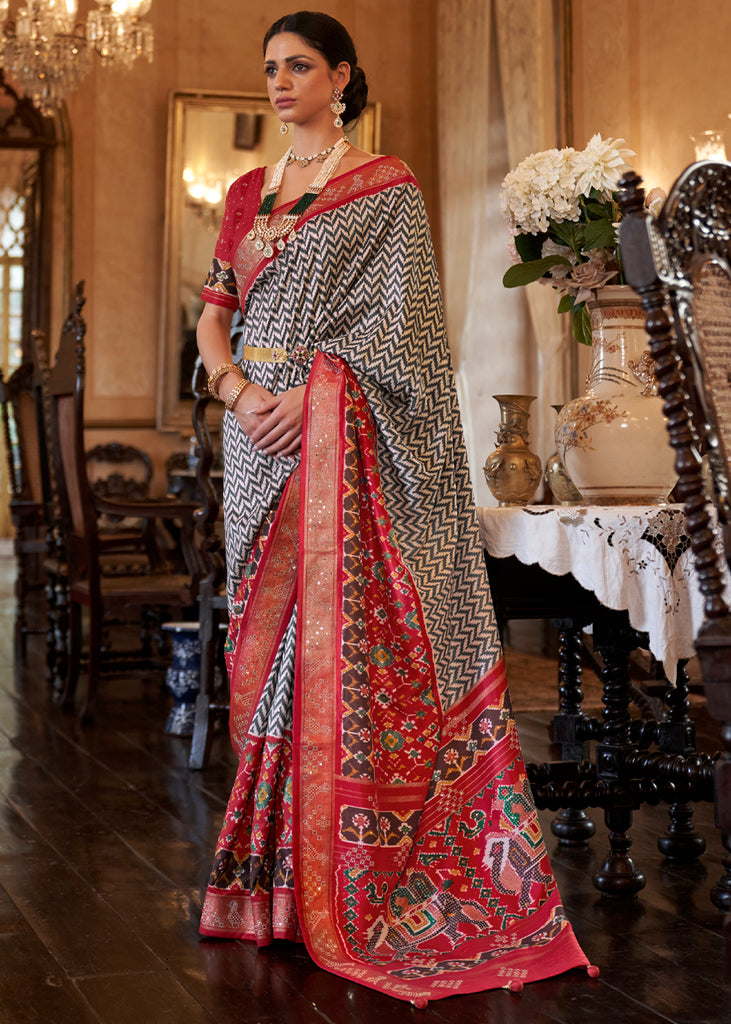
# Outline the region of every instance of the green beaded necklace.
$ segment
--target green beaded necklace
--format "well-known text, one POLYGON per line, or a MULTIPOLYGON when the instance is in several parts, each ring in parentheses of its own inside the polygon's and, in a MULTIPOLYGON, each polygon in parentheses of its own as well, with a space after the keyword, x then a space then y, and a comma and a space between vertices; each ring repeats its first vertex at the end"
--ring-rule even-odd
POLYGON ((284 173, 292 155, 292 147, 287 151, 274 168, 271 182, 255 217, 253 226, 247 236, 250 240, 255 240, 255 248, 268 258, 274 255, 275 248, 280 251, 284 249, 286 243, 296 240, 295 224, 317 197, 333 174, 346 150, 351 146, 344 135, 333 147, 321 170, 288 214, 283 216, 277 226, 269 226, 269 218, 273 210, 284 173))

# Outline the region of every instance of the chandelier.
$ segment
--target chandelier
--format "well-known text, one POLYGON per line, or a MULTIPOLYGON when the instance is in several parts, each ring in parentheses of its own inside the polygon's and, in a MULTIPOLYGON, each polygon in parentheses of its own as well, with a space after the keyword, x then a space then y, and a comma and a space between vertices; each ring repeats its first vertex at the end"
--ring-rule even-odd
POLYGON ((85 25, 77 20, 78 0, 27 0, 16 5, 14 17, 10 15, 10 0, 0 0, 0 22, 3 26, 3 37, 0 41, 0 66, 9 73, 24 93, 43 114, 50 115, 91 70, 95 52, 102 66, 128 69, 139 58, 153 59, 153 29, 140 20, 150 9, 152 0, 96 0, 97 8, 89 11, 85 25))

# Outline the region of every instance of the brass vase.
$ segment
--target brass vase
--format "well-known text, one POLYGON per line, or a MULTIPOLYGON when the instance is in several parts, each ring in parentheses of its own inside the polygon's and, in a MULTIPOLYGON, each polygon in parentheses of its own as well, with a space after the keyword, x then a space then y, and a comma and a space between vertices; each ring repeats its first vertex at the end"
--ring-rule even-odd
POLYGON ((530 407, 536 396, 520 395, 493 395, 500 407, 501 418, 497 436, 497 447, 487 458, 484 469, 487 485, 501 507, 526 505, 535 493, 541 479, 542 471, 541 460, 528 446, 528 422, 530 415, 530 407))
MULTIPOLYGON (((581 495, 571 480, 562 462, 559 454, 556 452, 547 459, 544 472, 545 483, 549 487, 555 503, 567 506, 579 504, 582 500, 581 495)), ((559 414, 563 408, 563 404, 555 404, 551 407, 559 414)))

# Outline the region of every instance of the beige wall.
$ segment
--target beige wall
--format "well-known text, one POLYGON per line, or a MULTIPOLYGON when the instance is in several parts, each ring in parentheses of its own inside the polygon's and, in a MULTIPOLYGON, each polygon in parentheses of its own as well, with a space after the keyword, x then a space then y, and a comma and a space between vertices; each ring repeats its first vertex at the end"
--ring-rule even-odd
MULTIPOLYGON (((690 136, 706 129, 730 130, 731 94, 729 90, 728 54, 731 41, 731 4, 710 0, 573 0, 573 93, 574 145, 582 147, 594 132, 623 137, 636 152, 635 168, 649 187, 658 186, 667 190, 679 173, 695 158, 690 136)), ((726 141, 731 155, 731 130, 726 141)))
MULTIPOLYGON (((155 28, 155 63, 136 66, 130 73, 97 69, 68 100, 73 160, 73 217, 72 280, 85 279, 87 299, 85 314, 88 322, 87 419, 91 425, 89 444, 116 437, 144 446, 155 458, 158 490, 163 486, 161 471, 167 453, 188 447, 180 436, 159 434, 154 428, 157 397, 159 306, 162 270, 167 106, 169 91, 179 89, 264 91, 260 45, 268 24, 295 6, 263 0, 234 4, 220 0, 155 0, 148 18, 155 28)), ((370 98, 383 104, 382 151, 399 154, 417 173, 436 226, 435 107, 434 50, 432 0, 342 0, 318 3, 317 8, 335 16, 351 30, 368 81, 370 98)), ((200 266, 201 282, 208 268, 200 266)))

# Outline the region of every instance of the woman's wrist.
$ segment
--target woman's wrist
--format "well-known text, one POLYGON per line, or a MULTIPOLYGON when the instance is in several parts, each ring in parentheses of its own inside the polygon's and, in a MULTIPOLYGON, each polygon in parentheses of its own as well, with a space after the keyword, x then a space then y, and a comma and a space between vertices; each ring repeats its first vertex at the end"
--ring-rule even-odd
POLYGON ((241 374, 240 378, 229 391, 224 403, 226 410, 233 411, 242 393, 252 382, 241 374))
POLYGON ((224 401, 231 389, 239 379, 243 378, 243 374, 239 367, 231 363, 221 363, 214 368, 209 375, 207 383, 210 394, 215 398, 224 401), (230 377, 235 377, 236 381, 229 381, 224 394, 221 393, 221 385, 230 377))
POLYGON ((217 392, 217 396, 219 400, 226 404, 229 396, 239 382, 246 379, 240 370, 236 373, 227 373, 221 380, 217 392))

